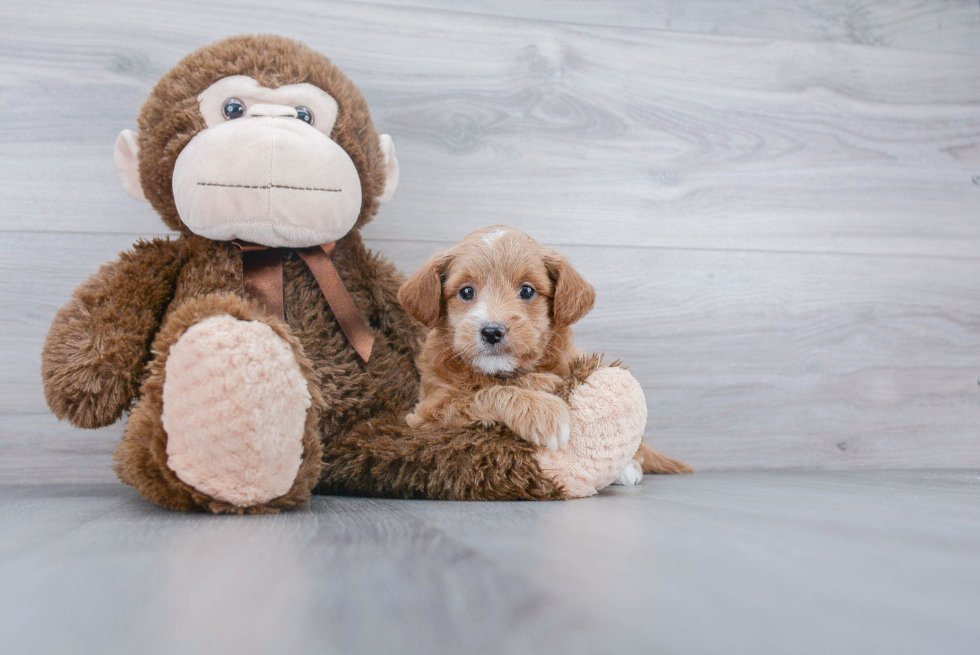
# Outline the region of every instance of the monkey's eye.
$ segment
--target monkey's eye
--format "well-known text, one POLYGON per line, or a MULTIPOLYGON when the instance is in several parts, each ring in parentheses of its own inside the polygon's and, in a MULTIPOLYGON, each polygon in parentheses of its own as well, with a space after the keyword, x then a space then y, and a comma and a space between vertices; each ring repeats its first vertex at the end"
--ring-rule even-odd
POLYGON ((475 289, 472 285, 468 285, 463 287, 459 290, 458 294, 461 300, 466 301, 471 301, 475 296, 475 289))
POLYGON ((308 124, 312 124, 314 118, 312 113, 310 109, 301 105, 300 107, 296 107, 297 117, 308 124))
POLYGON ((224 102, 222 110, 225 118, 229 120, 239 118, 244 116, 246 109, 245 104, 240 100, 236 98, 229 98, 224 102))
POLYGON ((532 285, 525 284, 520 287, 519 293, 519 297, 524 300, 529 300, 533 299, 536 295, 536 291, 532 285))

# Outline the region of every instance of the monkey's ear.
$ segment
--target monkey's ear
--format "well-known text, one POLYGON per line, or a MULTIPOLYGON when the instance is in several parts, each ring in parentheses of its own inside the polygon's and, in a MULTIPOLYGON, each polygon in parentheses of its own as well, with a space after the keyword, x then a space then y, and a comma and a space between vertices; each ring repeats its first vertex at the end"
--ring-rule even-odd
POLYGON ((406 312, 428 327, 434 326, 440 315, 442 295, 442 273, 449 260, 449 256, 441 253, 425 264, 402 285, 398 293, 398 301, 406 312))
POLYGON ((591 311, 595 303, 596 295, 594 287, 579 273, 574 269, 565 257, 556 251, 552 251, 545 259, 549 274, 554 283, 553 304, 553 321, 556 328, 568 327, 577 322, 591 311))
POLYGON ((397 187, 399 179, 399 164, 395 154, 395 150, 391 136, 383 133, 380 137, 380 143, 382 151, 384 155, 385 167, 385 185, 381 194, 378 199, 380 203, 385 203, 391 199, 397 187))
POLYGON ((124 189, 129 196, 137 200, 146 201, 139 177, 139 155, 138 134, 132 130, 126 129, 121 132, 116 141, 114 156, 115 164, 124 189))

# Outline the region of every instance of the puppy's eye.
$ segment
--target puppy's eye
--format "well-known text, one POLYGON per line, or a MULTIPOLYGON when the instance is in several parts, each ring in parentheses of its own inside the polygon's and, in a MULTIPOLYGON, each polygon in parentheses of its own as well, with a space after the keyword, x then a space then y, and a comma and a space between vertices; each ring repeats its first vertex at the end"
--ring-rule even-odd
POLYGON ((310 109, 304 106, 296 107, 297 118, 309 124, 313 124, 313 115, 310 109))
POLYGON ((239 118, 245 114, 246 108, 245 104, 240 100, 236 98, 229 98, 223 103, 222 111, 225 118, 229 120, 239 118))
POLYGON ((533 299, 536 295, 536 290, 531 286, 527 284, 520 286, 519 297, 524 300, 529 300, 533 299))
POLYGON ((463 287, 459 290, 458 294, 461 300, 466 301, 472 300, 475 296, 475 291, 474 287, 468 285, 463 287))

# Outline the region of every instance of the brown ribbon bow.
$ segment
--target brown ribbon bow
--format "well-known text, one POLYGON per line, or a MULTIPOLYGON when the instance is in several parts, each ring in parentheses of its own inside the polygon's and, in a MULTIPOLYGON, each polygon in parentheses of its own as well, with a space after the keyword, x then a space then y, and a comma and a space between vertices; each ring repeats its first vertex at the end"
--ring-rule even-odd
MULTIPOLYGON (((373 347, 374 337, 346 288, 332 260, 336 242, 332 242, 317 246, 295 249, 312 272, 332 311, 348 340, 365 363, 369 360, 373 347)), ((281 319, 285 320, 284 309, 282 263, 283 248, 273 248, 235 240, 234 244, 242 251, 244 292, 247 298, 258 300, 281 319)))

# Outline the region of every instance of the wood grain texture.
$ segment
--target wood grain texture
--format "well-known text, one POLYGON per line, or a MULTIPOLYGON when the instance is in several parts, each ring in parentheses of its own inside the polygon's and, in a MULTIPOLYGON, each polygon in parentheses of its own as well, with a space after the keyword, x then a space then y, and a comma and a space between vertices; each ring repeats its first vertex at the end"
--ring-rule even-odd
POLYGON ((377 3, 296 1, 274 9, 255 0, 227 4, 181 1, 143 5, 104 0, 85 3, 47 0, 0 5, 0 447, 0 481, 110 481, 109 460, 121 428, 82 433, 54 420, 45 407, 39 377, 39 352, 51 318, 78 284, 139 237, 167 233, 149 206, 131 201, 120 189, 111 158, 117 131, 134 125, 140 105, 156 79, 193 48, 236 32, 276 32, 301 39, 333 57, 366 92, 378 127, 394 136, 402 169, 401 189, 365 233, 371 243, 410 273, 435 251, 488 224, 506 222, 566 251, 599 289, 599 304, 579 330, 581 345, 627 360, 648 391, 650 441, 702 468, 980 466, 980 321, 977 309, 980 259, 980 56, 918 50, 973 52, 970 39, 980 36, 962 2, 868 2, 746 3, 479 3, 440 10, 440 0, 377 3))
POLYGON ((726 0, 672 0, 653 2, 646 0, 488 0, 461 2, 450 0, 382 0, 382 4, 409 7, 424 7, 449 11, 556 22, 777 39, 846 43, 971 54, 980 54, 980 4, 975 0, 893 0, 886 2, 871 0, 822 0, 818 2, 791 0, 754 0, 750 2, 733 2, 726 0))
POLYGON ((974 219, 980 192, 980 61, 977 57, 835 44, 765 40, 574 25, 342 3, 296 3, 279 11, 269 25, 267 5, 249 0, 229 12, 206 3, 171 3, 153 7, 152 16, 109 2, 20 8, 2 24, 5 49, 0 55, 6 115, 0 157, 5 229, 143 232, 161 229, 153 214, 118 192, 109 151, 119 130, 130 125, 153 81, 189 50, 229 33, 274 29, 301 38, 334 57, 367 93, 379 128, 393 134, 403 166, 402 188, 372 236, 440 240, 500 221, 533 228, 554 243, 974 256, 980 251, 980 224, 974 219), (53 111, 69 97, 71 112, 53 111))
POLYGON ((60 421, 51 413, 30 413, 20 414, 3 412, 0 416, 0 484, 119 483, 112 467, 114 450, 122 438, 124 422, 96 430, 80 430, 60 421))
POLYGON ((0 625, 5 655, 72 654, 275 653, 474 653, 724 653, 732 655, 815 654, 973 655, 980 633, 976 617, 980 609, 980 472, 754 472, 647 477, 639 487, 608 489, 595 498, 559 503, 461 503, 316 497, 307 510, 277 516, 217 517, 169 512, 144 502, 132 489, 118 485, 52 485, 0 488, 0 625))
MULTIPOLYGON (((776 467, 943 467, 980 466, 980 394, 976 383, 980 365, 980 317, 975 308, 980 260, 812 254, 573 246, 563 250, 598 290, 597 308, 576 328, 579 345, 626 361, 646 390, 649 408, 647 440, 702 469, 776 467)), ((27 457, 31 436, 57 424, 45 408, 39 377, 39 354, 50 319, 81 279, 130 245, 128 235, 8 234, 8 247, 36 265, 28 271, 16 261, 0 266, 0 306, 21 308, 16 320, 4 323, 5 339, 0 345, 0 417, 13 416, 19 426, 15 433, 0 432, 0 440, 15 458, 27 457)), ((48 473, 73 464, 56 446, 72 429, 59 426, 56 438, 37 440, 38 449, 54 452, 7 471, 10 482, 48 473)), ((369 245, 387 254, 409 273, 447 242, 372 240, 369 245)), ((91 467, 101 465, 118 436, 114 428, 112 437, 73 435, 67 448, 80 456, 78 474, 90 479, 91 467)))

